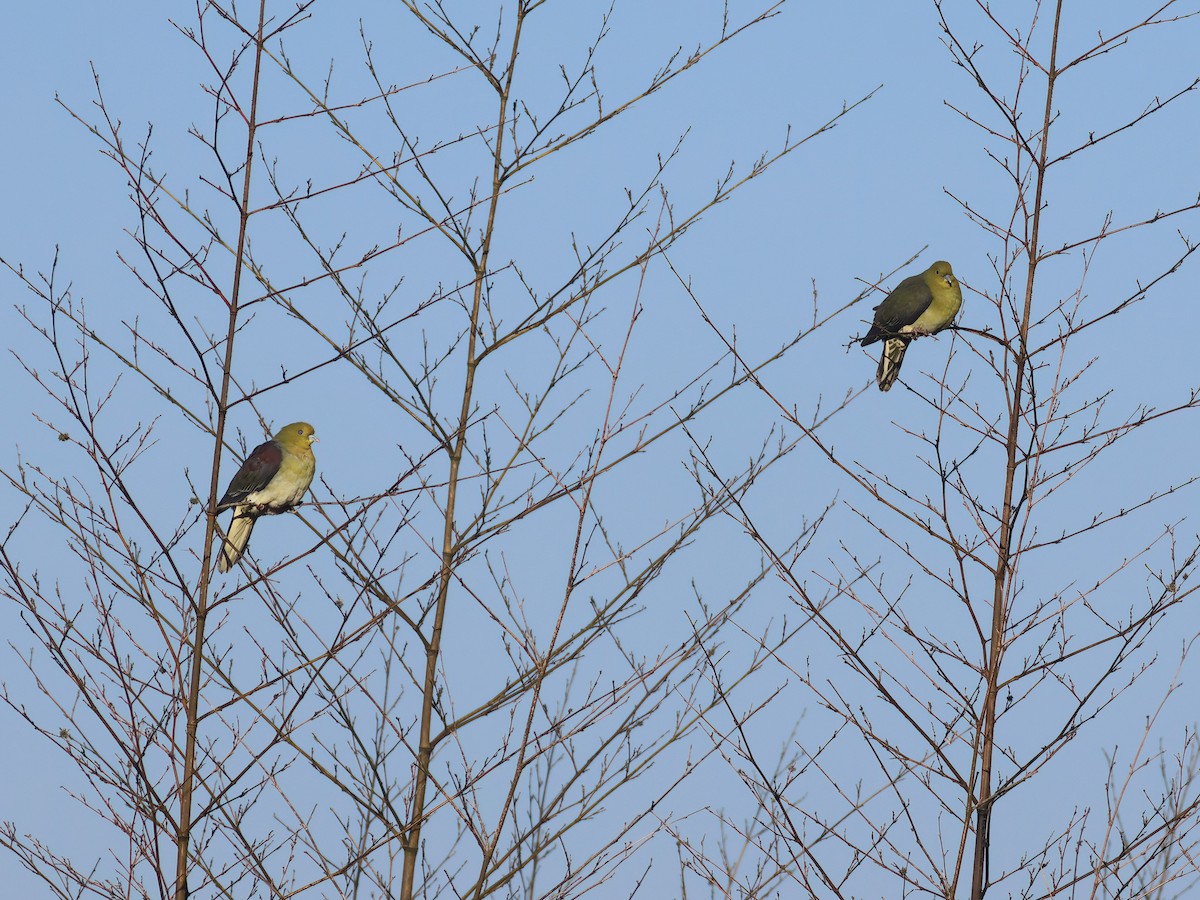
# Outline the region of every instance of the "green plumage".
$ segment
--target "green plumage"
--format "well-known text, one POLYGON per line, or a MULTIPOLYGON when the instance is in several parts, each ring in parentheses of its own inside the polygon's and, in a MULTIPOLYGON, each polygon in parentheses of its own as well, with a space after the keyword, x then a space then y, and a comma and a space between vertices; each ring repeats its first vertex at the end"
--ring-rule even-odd
POLYGON ((219 553, 217 567, 221 573, 228 572, 244 554, 257 517, 289 511, 301 500, 310 485, 315 473, 315 459, 311 446, 317 439, 312 424, 298 422, 284 426, 273 439, 256 447, 238 470, 218 504, 217 510, 234 509, 233 517, 219 553))
POLYGON ((962 305, 961 288, 948 261, 937 261, 921 274, 906 278, 876 307, 873 325, 860 342, 865 346, 882 339, 884 346, 877 372, 877 381, 881 391, 888 391, 896 380, 908 345, 915 338, 938 333, 953 322, 962 305))

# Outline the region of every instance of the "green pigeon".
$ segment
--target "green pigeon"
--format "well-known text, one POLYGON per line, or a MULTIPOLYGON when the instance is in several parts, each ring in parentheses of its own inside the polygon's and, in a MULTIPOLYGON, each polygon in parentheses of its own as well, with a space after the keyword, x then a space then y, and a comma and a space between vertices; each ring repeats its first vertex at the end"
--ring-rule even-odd
POLYGON ((936 334, 953 322, 962 305, 962 291, 949 262, 937 261, 921 274, 905 278, 876 308, 873 324, 861 341, 863 347, 883 339, 884 346, 877 372, 878 385, 881 391, 888 391, 897 379, 908 344, 917 337, 936 334))
POLYGON ((314 477, 315 463, 312 444, 319 441, 311 424, 298 422, 285 426, 270 440, 256 447, 239 468, 217 506, 217 512, 232 508, 235 512, 218 557, 217 567, 219 572, 226 573, 238 562, 245 550, 257 517, 285 512, 294 507, 306 493, 314 477))

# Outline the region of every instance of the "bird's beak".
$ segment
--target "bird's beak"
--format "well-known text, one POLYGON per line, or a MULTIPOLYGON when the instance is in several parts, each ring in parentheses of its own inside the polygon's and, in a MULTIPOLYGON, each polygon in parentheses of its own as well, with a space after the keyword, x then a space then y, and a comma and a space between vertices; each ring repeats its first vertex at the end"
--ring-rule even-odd
POLYGON ((321 442, 319 441, 321 440, 314 435, 310 437, 310 443, 314 443, 321 442))

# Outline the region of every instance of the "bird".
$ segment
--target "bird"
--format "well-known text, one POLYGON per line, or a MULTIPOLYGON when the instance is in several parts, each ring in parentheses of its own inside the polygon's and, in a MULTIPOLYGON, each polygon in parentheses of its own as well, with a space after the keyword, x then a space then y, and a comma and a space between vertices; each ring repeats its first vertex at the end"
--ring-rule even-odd
POLYGON ((949 326, 954 320, 962 305, 962 291, 949 262, 940 259, 920 274, 905 278, 876 308, 873 324, 860 343, 865 346, 883 339, 884 345, 877 373, 877 381, 880 391, 888 391, 897 379, 908 344, 917 337, 935 334, 949 326))
POLYGON ((258 516, 283 513, 295 507, 309 488, 315 472, 315 459, 311 445, 319 440, 312 425, 306 422, 296 422, 285 426, 270 440, 258 445, 241 465, 218 504, 216 513, 233 508, 233 517, 218 556, 217 568, 222 574, 230 571, 243 555, 258 516))

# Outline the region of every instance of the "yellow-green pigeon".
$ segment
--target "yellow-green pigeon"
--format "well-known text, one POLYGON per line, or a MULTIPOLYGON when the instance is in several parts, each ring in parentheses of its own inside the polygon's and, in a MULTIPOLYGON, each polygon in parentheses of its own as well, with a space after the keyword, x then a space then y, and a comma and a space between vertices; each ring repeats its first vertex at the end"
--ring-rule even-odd
POLYGON ((217 565, 218 571, 226 573, 235 565, 244 553, 257 518, 289 511, 299 502, 310 486, 315 470, 315 459, 311 445, 319 440, 312 425, 305 422, 297 422, 285 426, 270 440, 256 447, 239 468, 217 506, 217 512, 233 508, 233 518, 219 554, 217 565))
POLYGON ((861 341, 863 347, 883 339, 884 346, 877 372, 878 385, 881 391, 888 391, 897 379, 908 344, 917 337, 935 334, 952 324, 961 307, 963 294, 949 262, 937 261, 921 274, 905 278, 876 308, 873 324, 861 341))

